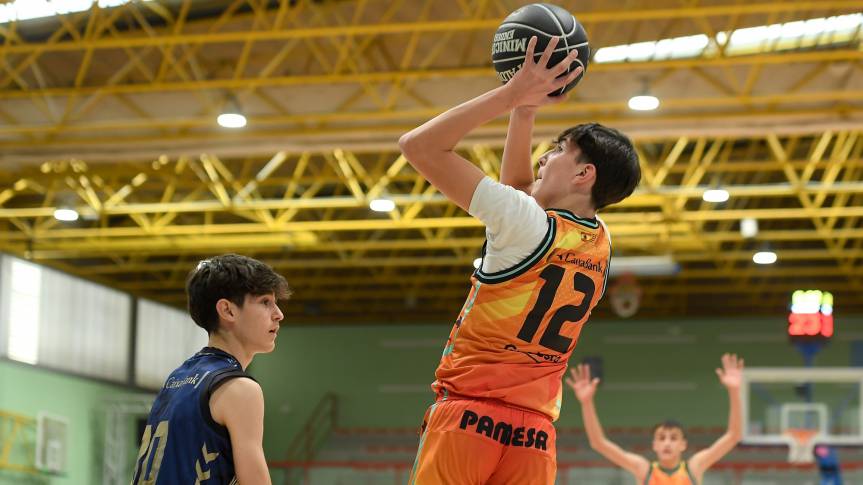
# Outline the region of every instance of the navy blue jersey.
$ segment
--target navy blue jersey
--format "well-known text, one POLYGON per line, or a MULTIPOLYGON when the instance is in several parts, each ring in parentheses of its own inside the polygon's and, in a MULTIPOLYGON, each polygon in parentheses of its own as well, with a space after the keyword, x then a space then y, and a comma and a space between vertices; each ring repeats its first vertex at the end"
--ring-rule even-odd
POLYGON ((132 485, 187 484, 211 485, 236 483, 231 443, 227 428, 215 422, 210 413, 209 401, 212 394, 222 384, 235 377, 249 377, 235 358, 222 350, 206 346, 171 373, 155 400, 149 415, 136 462, 132 485))

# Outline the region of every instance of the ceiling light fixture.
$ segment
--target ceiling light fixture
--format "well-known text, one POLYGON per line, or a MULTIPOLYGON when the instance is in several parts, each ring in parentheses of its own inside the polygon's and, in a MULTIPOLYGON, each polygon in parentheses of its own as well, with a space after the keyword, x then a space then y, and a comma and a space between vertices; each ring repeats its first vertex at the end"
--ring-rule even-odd
POLYGON ((776 52, 817 47, 839 46, 845 44, 855 45, 862 38, 863 13, 859 12, 837 16, 813 18, 802 20, 741 28, 729 31, 721 31, 716 33, 714 42, 705 34, 660 39, 629 44, 608 46, 598 49, 592 57, 592 63, 650 62, 699 57, 707 57, 719 53, 717 49, 722 49, 723 56, 749 55, 766 52, 776 52))
POLYGON ((757 264, 763 265, 774 264, 777 260, 777 254, 772 251, 759 251, 754 254, 752 258, 753 262, 757 264))
MULTIPOLYGON (((93 0, 53 0, 49 1, 23 0, 13 0, 0 4, 0 24, 15 21, 22 21, 87 11, 92 7, 93 0)), ((134 0, 98 0, 98 5, 101 9, 116 7, 129 3, 134 0)), ((153 0, 139 0, 147 3, 153 0)))
POLYGON ((638 111, 651 111, 659 108, 660 102, 658 98, 649 94, 644 94, 642 95, 637 95, 630 98, 628 102, 628 106, 631 110, 638 111))
POLYGON ((54 218, 59 221, 70 222, 78 220, 79 214, 75 209, 69 208, 56 208, 53 214, 54 218))
POLYGON ((217 123, 224 128, 231 128, 233 129, 245 127, 247 123, 247 120, 243 113, 238 101, 233 95, 228 95, 227 99, 223 108, 222 112, 217 118, 217 123))
POLYGON ((371 201, 369 205, 370 209, 377 212, 392 212, 395 208, 395 202, 389 199, 379 198, 371 201))
POLYGON ((659 99, 650 93, 649 84, 647 78, 642 78, 642 88, 639 94, 631 97, 628 102, 628 106, 631 110, 638 111, 651 111, 656 109, 659 107, 660 103, 659 99))
POLYGON ((668 276, 676 274, 680 271, 680 265, 675 261, 671 255, 659 255, 655 256, 613 256, 608 268, 610 277, 614 277, 626 274, 632 274, 638 276, 668 276))
POLYGON ((721 189, 712 189, 704 192, 702 196, 703 200, 707 202, 718 203, 724 202, 728 200, 730 196, 728 191, 721 189))
POLYGON ((759 229, 757 219, 751 218, 743 218, 740 223, 740 232, 742 237, 746 239, 750 239, 755 237, 758 233, 759 229))

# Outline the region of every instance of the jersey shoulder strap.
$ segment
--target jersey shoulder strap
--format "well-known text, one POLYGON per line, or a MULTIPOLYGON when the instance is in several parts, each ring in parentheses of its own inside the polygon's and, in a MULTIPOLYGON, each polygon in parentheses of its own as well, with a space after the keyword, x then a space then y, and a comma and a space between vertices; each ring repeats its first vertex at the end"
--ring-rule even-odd
POLYGON ((257 382, 253 377, 241 369, 230 367, 213 372, 206 376, 203 383, 204 389, 199 395, 199 405, 201 414, 205 422, 211 429, 225 438, 229 437, 227 428, 215 421, 212 416, 209 403, 212 396, 222 385, 235 378, 247 378, 257 382))

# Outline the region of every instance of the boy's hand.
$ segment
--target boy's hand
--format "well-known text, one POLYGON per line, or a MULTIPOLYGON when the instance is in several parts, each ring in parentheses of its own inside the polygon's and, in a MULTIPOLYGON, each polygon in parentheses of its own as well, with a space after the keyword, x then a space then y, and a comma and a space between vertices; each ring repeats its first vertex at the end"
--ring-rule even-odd
POLYGON ((558 42, 559 37, 552 37, 538 61, 534 60, 534 50, 538 39, 534 35, 528 43, 523 65, 505 86, 511 97, 511 103, 513 108, 524 106, 537 107, 554 103, 558 103, 566 99, 566 96, 549 96, 549 93, 559 90, 577 78, 584 69, 580 66, 568 75, 561 77, 577 58, 578 52, 574 49, 559 63, 551 67, 547 67, 550 58, 558 42))
POLYGON ((566 377, 566 384, 572 388, 578 400, 582 403, 593 399, 599 382, 599 378, 591 378, 589 365, 585 364, 580 364, 574 368, 570 368, 570 377, 566 377))
POLYGON ((716 369, 716 372, 719 377, 721 383, 729 390, 737 390, 740 388, 742 381, 742 373, 744 366, 744 361, 742 358, 738 359, 737 355, 725 353, 722 357, 722 369, 716 369))

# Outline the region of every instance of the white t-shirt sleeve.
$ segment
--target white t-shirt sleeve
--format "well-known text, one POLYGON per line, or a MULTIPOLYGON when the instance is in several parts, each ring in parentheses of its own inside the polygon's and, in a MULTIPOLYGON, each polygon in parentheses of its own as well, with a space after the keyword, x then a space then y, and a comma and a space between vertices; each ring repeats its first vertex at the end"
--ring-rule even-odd
POLYGON ((547 214, 534 198, 523 192, 485 177, 479 183, 473 195, 468 212, 482 221, 486 227, 487 246, 482 268, 483 273, 492 273, 513 267, 524 261, 544 241, 549 225, 547 214))

